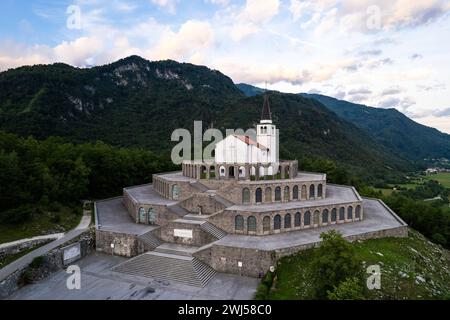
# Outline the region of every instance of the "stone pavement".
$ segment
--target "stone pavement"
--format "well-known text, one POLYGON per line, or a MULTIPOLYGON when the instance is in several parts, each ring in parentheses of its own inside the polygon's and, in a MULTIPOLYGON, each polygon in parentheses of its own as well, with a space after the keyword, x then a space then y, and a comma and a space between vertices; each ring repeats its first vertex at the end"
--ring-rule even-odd
POLYGON ((64 234, 64 236, 41 247, 25 255, 14 261, 0 270, 0 282, 16 271, 24 268, 33 261, 33 259, 37 257, 45 254, 63 244, 75 238, 84 232, 89 227, 91 219, 90 211, 87 211, 90 213, 84 212, 83 216, 78 226, 74 229, 64 234))
POLYGON ((107 299, 120 300, 126 299, 165 300, 209 300, 213 299, 226 300, 235 300, 252 299, 259 281, 258 279, 226 274, 217 274, 206 286, 202 288, 148 278, 133 276, 111 271, 112 267, 126 260, 125 258, 101 254, 96 252, 77 262, 81 270, 81 290, 69 290, 66 286, 66 282, 69 275, 63 270, 58 271, 40 282, 23 287, 7 299, 18 300, 28 299, 71 300, 75 299, 88 300, 103 300, 107 299))

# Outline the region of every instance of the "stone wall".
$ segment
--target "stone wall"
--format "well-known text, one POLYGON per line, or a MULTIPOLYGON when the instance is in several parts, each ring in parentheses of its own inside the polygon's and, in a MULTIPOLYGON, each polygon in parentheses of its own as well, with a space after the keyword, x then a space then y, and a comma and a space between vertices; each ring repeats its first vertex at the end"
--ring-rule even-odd
MULTIPOLYGON (((241 248, 216 245, 214 244, 200 251, 193 253, 195 257, 213 267, 216 271, 225 273, 238 274, 253 277, 258 277, 268 271, 271 266, 276 266, 276 262, 282 257, 291 255, 303 250, 307 250, 320 245, 321 241, 277 250, 268 251, 245 248, 241 248), (242 262, 242 266, 239 268, 239 262, 242 262)), ((348 241, 363 240, 375 238, 392 237, 408 237, 408 228, 406 225, 400 227, 355 235, 345 237, 348 241)))
POLYGON ((26 284, 41 280, 53 273, 64 268, 63 258, 64 248, 68 245, 76 243, 80 243, 81 255, 80 259, 85 257, 95 250, 95 238, 94 240, 95 233, 91 228, 76 238, 63 244, 57 248, 43 255, 39 264, 35 266, 27 266, 23 269, 20 269, 10 275, 0 283, 0 299, 5 299, 26 284))
POLYGON ((179 203, 179 205, 188 211, 194 213, 199 213, 200 207, 202 214, 210 215, 224 209, 225 207, 224 205, 216 201, 211 194, 197 193, 191 197, 179 203))
POLYGON ((305 208, 282 210, 277 210, 265 212, 257 212, 237 210, 225 210, 217 213, 208 218, 209 221, 218 227, 229 233, 255 235, 266 235, 319 227, 333 224, 350 223, 363 219, 363 209, 362 202, 352 202, 344 204, 321 206, 313 206, 305 208), (249 220, 250 216, 256 220, 256 231, 249 230, 249 220), (236 229, 236 217, 241 216, 243 220, 242 229, 236 229), (340 220, 339 213, 340 208, 344 208, 344 219, 340 220), (309 211, 310 216, 310 224, 305 224, 305 217, 309 211), (275 229, 275 219, 278 215, 280 224, 278 229, 275 229), (336 220, 332 221, 332 209, 336 209, 336 220), (300 213, 300 224, 296 225, 296 214, 300 213), (350 206, 352 209, 352 216, 350 219, 347 212, 350 206), (322 220, 325 216, 324 211, 328 209, 327 220, 322 220), (359 218, 356 217, 356 211, 359 205, 359 218), (287 219, 287 215, 290 215, 290 219, 287 219))
POLYGON ((108 254, 112 254, 120 256, 128 257, 132 257, 138 255, 138 241, 136 236, 131 234, 126 234, 103 230, 96 230, 96 250, 103 253, 108 254), (110 248, 112 243, 114 243, 114 248, 110 248))
POLYGON ((40 238, 42 239, 37 239, 31 240, 24 242, 18 243, 0 248, 0 260, 5 258, 7 256, 16 254, 24 250, 26 250, 38 245, 46 243, 50 241, 53 241, 55 239, 44 239, 40 238))
POLYGON ((158 234, 162 241, 172 243, 195 246, 203 246, 217 240, 215 237, 201 229, 200 224, 194 224, 178 222, 171 222, 160 228, 159 234, 158 234), (180 237, 174 236, 174 229, 192 230, 192 238, 180 237))

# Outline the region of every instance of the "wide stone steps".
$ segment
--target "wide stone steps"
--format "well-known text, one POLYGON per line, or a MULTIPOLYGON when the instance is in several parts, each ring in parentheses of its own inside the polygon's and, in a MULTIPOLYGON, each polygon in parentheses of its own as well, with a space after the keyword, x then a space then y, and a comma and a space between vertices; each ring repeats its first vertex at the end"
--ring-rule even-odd
POLYGON ((224 198, 223 197, 216 194, 215 193, 214 198, 215 200, 220 203, 226 207, 230 207, 236 204, 234 204, 234 203, 224 198))
POLYGON ((168 209, 179 216, 180 217, 182 217, 188 214, 190 214, 191 213, 179 205, 178 204, 174 204, 174 205, 167 206, 168 209))
POLYGON ((170 243, 165 243, 155 248, 153 252, 157 252, 164 253, 179 255, 186 256, 191 256, 194 252, 198 251, 199 247, 183 245, 181 245, 170 243))
POLYGON ((202 192, 206 192, 205 191, 209 190, 208 187, 207 187, 203 184, 197 181, 195 182, 191 182, 190 185, 196 189, 202 192))
POLYGON ((228 234, 225 231, 206 221, 200 225, 200 227, 203 231, 207 232, 212 235, 218 239, 220 239, 226 236, 228 234))
POLYGON ((214 277, 216 273, 214 269, 197 259, 192 257, 156 252, 148 252, 143 254, 122 263, 116 266, 111 270, 132 275, 176 282, 198 287, 203 287, 214 277))
POLYGON ((148 232, 147 232, 138 236, 137 238, 153 249, 161 245, 163 242, 150 231, 148 232))

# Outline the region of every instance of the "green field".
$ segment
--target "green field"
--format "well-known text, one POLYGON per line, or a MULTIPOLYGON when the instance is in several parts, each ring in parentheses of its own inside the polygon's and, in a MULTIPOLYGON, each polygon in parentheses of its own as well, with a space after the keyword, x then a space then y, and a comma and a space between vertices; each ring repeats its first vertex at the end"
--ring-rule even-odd
POLYGON ((448 188, 450 188, 450 173, 446 173, 442 172, 444 173, 430 174, 426 176, 426 179, 431 180, 435 180, 437 181, 445 187, 448 188))
POLYGON ((8 224, 4 223, 0 224, 0 243, 4 243, 26 238, 47 234, 63 232, 69 231, 77 226, 81 219, 81 211, 77 212, 74 209, 62 206, 57 207, 52 210, 36 206, 36 211, 39 212, 35 214, 28 220, 19 224, 8 224))
MULTIPOLYGON (((411 230, 408 238, 387 238, 358 241, 354 243, 357 256, 363 261, 365 266, 376 264, 381 266, 381 290, 370 290, 366 299, 434 299, 447 298, 450 293, 450 252, 437 245, 430 242, 417 232, 411 230)), ((276 275, 271 289, 265 299, 311 299, 311 289, 313 285, 311 281, 311 262, 314 248, 282 259, 277 264, 276 275)))

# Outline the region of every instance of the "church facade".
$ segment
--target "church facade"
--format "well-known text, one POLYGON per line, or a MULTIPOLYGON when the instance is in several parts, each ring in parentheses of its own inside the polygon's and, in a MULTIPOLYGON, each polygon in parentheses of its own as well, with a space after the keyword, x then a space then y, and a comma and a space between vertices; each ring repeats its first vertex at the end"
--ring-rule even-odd
MULTIPOLYGON (((210 274, 217 272, 233 273, 255 277, 260 276, 276 265, 278 258, 320 244, 319 233, 337 228, 348 240, 390 236, 407 236, 407 225, 379 199, 361 198, 355 187, 327 184, 326 174, 299 171, 297 160, 278 160, 278 131, 272 120, 268 96, 264 95, 262 117, 256 128, 256 139, 243 135, 230 135, 216 145, 214 161, 207 162, 183 161, 181 172, 154 174, 151 184, 125 188, 122 197, 96 203, 97 250, 133 258, 117 267, 118 272, 137 273, 144 268, 149 276, 169 279, 155 261, 163 259, 182 260, 191 259, 195 275, 199 265, 210 274)), ((209 278, 201 275, 197 279, 201 285, 205 285, 209 278)))

